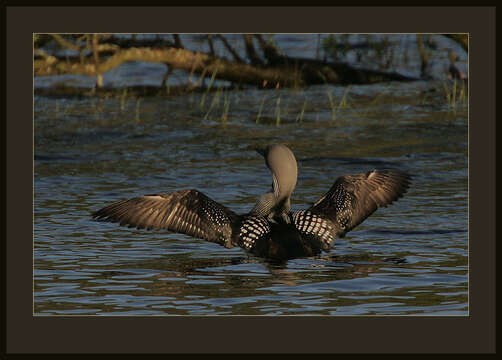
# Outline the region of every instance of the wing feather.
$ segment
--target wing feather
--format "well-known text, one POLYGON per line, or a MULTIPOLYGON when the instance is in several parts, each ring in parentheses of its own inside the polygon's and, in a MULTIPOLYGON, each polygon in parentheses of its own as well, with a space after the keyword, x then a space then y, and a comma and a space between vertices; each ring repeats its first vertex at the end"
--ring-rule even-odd
POLYGON ((328 192, 308 209, 314 213, 320 214, 334 223, 338 235, 343 236, 362 222, 380 207, 385 207, 400 198, 407 190, 410 184, 411 178, 407 173, 396 170, 387 170, 374 170, 362 174, 350 175, 345 175, 338 178, 328 192))
POLYGON ((232 226, 238 217, 235 213, 226 207, 216 202, 197 190, 183 190, 178 192, 146 195, 116 202, 93 213, 92 217, 100 221, 119 222, 121 226, 135 227, 139 229, 162 229, 204 239, 231 248, 232 226))

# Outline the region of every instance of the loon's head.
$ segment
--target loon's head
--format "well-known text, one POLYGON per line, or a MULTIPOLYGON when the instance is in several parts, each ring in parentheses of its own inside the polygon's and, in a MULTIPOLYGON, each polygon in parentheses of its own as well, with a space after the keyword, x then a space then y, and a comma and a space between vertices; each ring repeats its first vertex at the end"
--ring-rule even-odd
POLYGON ((253 209, 251 213, 261 216, 266 216, 270 218, 278 217, 287 218, 287 214, 290 210, 290 197, 297 183, 297 164, 296 159, 293 153, 287 146, 280 144, 272 144, 263 149, 256 149, 257 152, 264 156, 267 167, 270 169, 273 178, 272 191, 262 195, 253 209))
POLYGON ((292 151, 287 146, 280 144, 272 144, 263 149, 257 149, 257 152, 264 156, 267 167, 270 169, 273 179, 272 190, 277 200, 281 200, 285 198, 289 198, 292 193, 293 192, 297 182, 297 164, 296 159, 292 151))

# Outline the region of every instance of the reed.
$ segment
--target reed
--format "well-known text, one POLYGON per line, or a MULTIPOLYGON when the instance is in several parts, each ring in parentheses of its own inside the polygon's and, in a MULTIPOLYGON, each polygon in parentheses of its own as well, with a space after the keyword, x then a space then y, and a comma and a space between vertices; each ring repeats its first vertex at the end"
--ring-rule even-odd
POLYGON ((264 95, 260 104, 259 110, 257 115, 257 119, 256 117, 255 123, 259 123, 259 121, 261 117, 262 113, 265 100, 266 96, 264 95))
POLYGON ((216 74, 217 74, 217 70, 212 73, 212 75, 210 81, 206 90, 201 97, 200 108, 203 109, 205 102, 205 100, 215 80, 216 74))
POLYGON ((125 111, 125 106, 127 98, 128 89, 126 86, 122 92, 120 102, 120 111, 123 112, 125 111))
POLYGON ((217 90, 214 96, 210 106, 203 119, 206 120, 209 116, 214 107, 219 105, 220 101, 221 91, 221 85, 217 90))
POLYGON ((307 100, 305 99, 300 113, 297 117, 296 122, 300 122, 301 123, 303 119, 304 114, 306 106, 306 104, 307 100))
POLYGON ((276 117, 276 126, 280 126, 280 122, 281 120, 280 115, 281 117, 281 111, 280 107, 281 97, 279 96, 276 102, 276 111, 275 109, 276 117))
POLYGON ((328 88, 327 93, 331 110, 331 115, 333 123, 336 119, 336 108, 332 94, 330 90, 328 88))
POLYGON ((350 105, 348 105, 347 96, 348 93, 350 88, 350 85, 345 87, 344 93, 340 102, 338 106, 338 109, 342 108, 346 108, 350 105))
POLYGON ((448 86, 447 82, 443 82, 443 87, 444 95, 449 111, 456 113, 457 108, 459 104, 465 105, 467 101, 467 84, 463 81, 457 82, 457 79, 453 79, 451 87, 448 86))
POLYGON ((140 120, 140 110, 141 98, 138 98, 136 102, 135 118, 136 122, 139 122, 140 120))
POLYGON ((229 107, 230 105, 229 96, 227 92, 225 92, 224 95, 224 103, 223 107, 222 118, 221 116, 222 123, 226 124, 226 123, 228 119, 229 107))

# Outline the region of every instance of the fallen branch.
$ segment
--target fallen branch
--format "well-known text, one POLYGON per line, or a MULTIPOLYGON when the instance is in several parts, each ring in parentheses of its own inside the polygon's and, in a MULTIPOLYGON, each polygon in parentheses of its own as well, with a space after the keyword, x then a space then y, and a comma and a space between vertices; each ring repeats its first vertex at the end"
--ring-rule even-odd
POLYGON ((141 47, 115 51, 113 55, 100 62, 74 57, 75 58, 35 58, 34 63, 34 76, 65 74, 74 74, 92 76, 97 76, 115 68, 126 62, 137 61, 163 63, 174 69, 181 69, 191 73, 203 74, 208 77, 217 72, 217 79, 230 81, 239 84, 246 84, 271 87, 293 87, 324 83, 341 84, 364 84, 395 80, 400 81, 411 81, 416 79, 397 74, 361 69, 357 69, 342 63, 329 63, 316 60, 300 58, 292 58, 284 56, 277 56, 276 63, 274 67, 256 66, 235 62, 221 58, 215 58, 207 54, 179 48, 157 49, 141 47))
POLYGON ((217 70, 219 79, 237 82, 260 85, 265 80, 272 83, 279 83, 289 86, 299 81, 298 76, 285 69, 263 69, 240 63, 233 63, 225 59, 213 58, 206 54, 187 50, 174 48, 166 49, 133 48, 119 51, 98 65, 88 62, 64 61, 53 58, 51 62, 44 59, 34 60, 34 70, 35 76, 66 74, 73 74, 95 76, 110 70, 126 62, 139 61, 165 63, 174 69, 181 69, 198 73, 206 72, 209 76, 217 70))

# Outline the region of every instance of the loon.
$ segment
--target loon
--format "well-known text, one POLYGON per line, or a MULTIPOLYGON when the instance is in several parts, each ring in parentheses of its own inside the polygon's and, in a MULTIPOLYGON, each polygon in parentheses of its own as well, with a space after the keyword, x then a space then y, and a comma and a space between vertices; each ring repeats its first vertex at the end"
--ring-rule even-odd
POLYGON ((272 144, 261 150, 256 150, 264 157, 273 179, 271 190, 261 196, 251 211, 245 214, 238 214, 195 189, 145 195, 116 202, 93 213, 92 217, 98 221, 119 222, 121 226, 134 227, 138 229, 162 229, 183 234, 213 242, 228 248, 238 246, 255 256, 279 260, 313 256, 329 250, 332 246, 335 236, 341 238, 357 226, 380 207, 385 207, 404 195, 409 187, 411 179, 410 175, 399 170, 377 169, 356 175, 343 175, 337 179, 327 193, 307 209, 291 211, 291 195, 296 186, 297 178, 297 163, 293 152, 284 144, 272 144))

